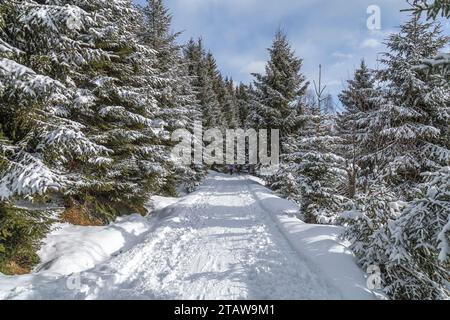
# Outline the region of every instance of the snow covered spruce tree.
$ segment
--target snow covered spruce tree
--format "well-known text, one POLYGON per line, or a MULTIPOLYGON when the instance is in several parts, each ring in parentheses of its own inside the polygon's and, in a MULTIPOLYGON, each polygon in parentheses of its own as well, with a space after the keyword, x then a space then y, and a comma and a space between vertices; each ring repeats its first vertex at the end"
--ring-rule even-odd
POLYGON ((234 83, 232 79, 225 78, 225 80, 220 82, 220 86, 219 88, 220 92, 219 97, 219 101, 222 106, 222 118, 224 122, 224 126, 227 128, 238 128, 240 121, 239 119, 238 104, 234 87, 234 83))
POLYGON ((206 118, 211 127, 215 127, 225 129, 226 125, 226 121, 224 118, 223 106, 224 107, 226 91, 224 87, 223 78, 218 68, 217 63, 212 53, 208 52, 204 57, 203 62, 203 66, 205 74, 204 81, 209 81, 210 85, 203 83, 205 86, 206 97, 211 96, 211 103, 204 106, 206 107, 203 111, 204 118, 206 118))
POLYGON ((220 101, 219 103, 220 74, 217 68, 216 61, 211 53, 206 53, 200 38, 196 43, 192 38, 186 45, 184 51, 185 58, 188 64, 189 74, 194 80, 193 85, 197 93, 197 99, 200 104, 202 115, 202 124, 204 128, 213 128, 217 127, 222 128, 224 122, 222 118, 222 111, 220 101))
POLYGON ((77 112, 71 116, 86 125, 88 136, 111 151, 111 159, 103 159, 103 168, 91 174, 99 180, 98 184, 85 186, 84 192, 72 195, 71 200, 75 206, 102 222, 110 221, 118 215, 138 212, 145 213, 144 204, 149 193, 166 192, 168 170, 163 164, 168 155, 164 148, 168 135, 164 130, 164 122, 158 118, 158 106, 155 99, 156 92, 155 83, 160 79, 152 67, 155 59, 155 51, 141 43, 138 36, 143 27, 143 18, 130 1, 85 1, 51 0, 60 4, 75 4, 95 18, 95 24, 79 37, 89 40, 90 47, 102 53, 102 58, 85 66, 83 72, 73 78, 78 89, 77 112))
MULTIPOLYGON (((146 5, 142 10, 145 21, 145 27, 142 33, 142 41, 156 52, 156 58, 152 67, 156 70, 160 78, 156 85, 157 93, 156 97, 160 112, 159 116, 168 124, 164 127, 168 132, 181 128, 193 130, 194 121, 201 121, 202 113, 194 86, 196 79, 189 74, 189 62, 184 58, 182 48, 176 41, 179 34, 171 32, 171 25, 172 17, 169 11, 164 5, 162 0, 148 0, 146 5)), ((172 188, 182 182, 188 191, 193 191, 204 176, 204 168, 200 165, 186 166, 176 162, 170 163, 172 174, 166 178, 172 184, 172 188)))
POLYGON ((293 151, 286 156, 286 174, 291 178, 287 186, 296 190, 294 200, 300 205, 302 217, 306 222, 314 223, 333 224, 337 221, 337 215, 346 204, 347 198, 342 194, 341 189, 346 183, 345 159, 336 152, 341 140, 333 126, 333 115, 326 114, 321 106, 322 97, 320 93, 312 102, 301 107, 303 126, 293 138, 293 151))
MULTIPOLYGON (((393 298, 422 299, 448 299, 450 295, 448 280, 450 276, 450 266, 449 245, 450 235, 449 176, 450 154, 450 94, 448 90, 448 79, 445 71, 441 68, 426 70, 412 66, 413 81, 409 88, 416 90, 417 94, 412 94, 408 91, 411 100, 406 100, 420 115, 419 123, 414 123, 415 127, 426 126, 433 133, 426 135, 416 135, 416 150, 417 161, 420 166, 417 170, 419 175, 418 181, 413 198, 406 206, 401 215, 391 226, 394 244, 389 263, 389 267, 394 274, 390 280, 386 289, 393 298)), ((436 55, 450 39, 440 36, 440 29, 438 25, 426 23, 422 24, 415 18, 406 25, 404 31, 407 36, 406 42, 400 43, 404 49, 403 43, 414 43, 418 47, 405 54, 413 65, 420 65, 422 59, 427 59, 436 55), (417 39, 417 35, 423 35, 424 39, 417 39)))
POLYGON ((401 216, 391 225, 392 239, 392 249, 389 259, 388 267, 391 275, 386 290, 394 299, 425 299, 430 300, 450 298, 450 291, 448 287, 448 281, 450 277, 450 165, 435 171, 422 174, 425 178, 423 185, 423 192, 421 196, 409 203, 403 211, 401 216))
POLYGON ((282 162, 279 172, 270 178, 272 188, 286 197, 295 201, 300 204, 305 221, 311 222, 332 223, 342 200, 335 191, 342 182, 344 160, 333 152, 338 138, 332 131, 328 115, 323 114, 322 105, 324 100, 321 96, 314 105, 305 105, 305 96, 308 85, 300 71, 302 64, 302 60, 296 57, 283 33, 278 31, 270 51, 270 60, 267 65, 265 75, 255 74, 255 95, 250 106, 249 121, 255 128, 281 129, 281 144, 282 162))
POLYGON ((296 57, 288 42, 285 34, 280 29, 276 34, 272 46, 268 50, 270 54, 270 59, 267 64, 265 74, 253 74, 255 78, 254 82, 256 97, 253 104, 249 119, 255 128, 266 129, 279 129, 281 138, 281 153, 289 149, 288 141, 290 134, 296 133, 301 124, 301 120, 298 114, 298 105, 308 86, 304 76, 300 72, 302 65, 302 60, 296 57))
MULTIPOLYGON (((428 20, 436 20, 438 16, 446 17, 448 20, 450 17, 450 2, 447 0, 439 0, 431 2, 427 0, 411 0, 410 3, 413 7, 412 11, 418 16, 421 16, 425 12, 428 20)), ((446 52, 441 52, 436 56, 431 58, 423 59, 421 65, 417 68, 426 69, 440 69, 439 72, 442 72, 445 76, 447 80, 447 87, 450 91, 450 53, 446 52)))
MULTIPOLYGON (((449 294, 448 288, 449 270, 448 245, 449 235, 448 224, 450 213, 448 206, 449 126, 449 97, 445 75, 441 72, 425 71, 420 66, 423 60, 434 56, 449 40, 440 35, 440 27, 432 23, 423 23, 415 17, 401 27, 400 33, 389 36, 388 47, 391 51, 385 54, 383 61, 388 68, 379 72, 385 86, 381 102, 371 117, 370 130, 379 132, 380 143, 374 155, 377 161, 379 169, 374 181, 370 181, 369 189, 387 189, 391 195, 386 198, 389 207, 377 206, 377 221, 385 221, 378 226, 373 225, 369 207, 365 211, 363 204, 358 211, 363 215, 352 218, 350 214, 344 214, 350 227, 348 231, 353 242, 353 248, 364 248, 355 251, 362 262, 366 265, 374 264, 380 266, 386 293, 396 299, 427 299, 448 298, 449 294)), ((369 195, 363 203, 373 198, 369 195)))
POLYGON ((369 179, 373 180, 373 175, 376 165, 376 161, 374 155, 379 138, 376 130, 371 130, 370 124, 372 115, 377 109, 377 103, 380 92, 376 86, 376 80, 374 71, 370 70, 367 66, 364 60, 362 60, 359 69, 355 70, 354 79, 347 81, 347 88, 338 96, 346 110, 337 117, 337 127, 338 133, 342 140, 338 147, 338 152, 346 159, 347 183, 345 187, 344 194, 352 200, 358 192, 366 192, 368 187, 369 179))
POLYGON ((346 162, 347 180, 342 191, 349 201, 344 211, 339 215, 338 222, 347 227, 343 237, 349 239, 352 243, 350 247, 358 258, 360 264, 365 271, 374 266, 380 267, 382 272, 386 274, 385 263, 388 259, 389 253, 386 248, 391 248, 391 243, 389 223, 398 216, 401 209, 393 204, 397 199, 395 194, 379 176, 379 170, 377 158, 377 152, 383 142, 379 134, 381 124, 374 118, 380 107, 383 91, 377 86, 376 73, 368 68, 363 59, 359 68, 355 71, 353 79, 347 81, 347 88, 338 96, 346 110, 338 116, 337 126, 339 135, 341 139, 337 149, 339 154, 343 156, 346 162))
POLYGON ((302 60, 296 57, 288 42, 285 34, 281 30, 277 30, 272 46, 268 49, 271 59, 267 62, 265 74, 252 74, 255 78, 254 85, 254 89, 251 95, 247 120, 248 125, 256 129, 276 129, 280 130, 280 148, 282 160, 282 164, 279 171, 271 180, 272 188, 289 198, 296 198, 299 194, 299 190, 293 186, 293 170, 291 167, 292 161, 286 158, 289 154, 295 151, 296 135, 302 124, 299 112, 302 98, 309 84, 305 80, 305 78, 300 72, 302 65, 302 60))
POLYGON ((395 201, 397 200, 396 196, 386 185, 373 183, 367 187, 366 193, 357 193, 352 200, 353 209, 342 212, 338 219, 339 224, 344 225, 346 228, 342 237, 348 239, 351 243, 350 248, 357 258, 363 270, 367 271, 371 267, 379 267, 383 277, 382 285, 386 285, 392 276, 391 271, 386 264, 389 259, 392 248, 392 242, 390 227, 391 222, 400 214, 401 207, 394 205, 395 201))
POLYGON ((36 210, 29 204, 24 208, 18 208, 15 204, 20 199, 35 202, 54 202, 58 195, 75 192, 79 189, 75 182, 86 179, 79 167, 89 167, 109 151, 95 143, 83 134, 84 126, 70 118, 76 94, 71 81, 71 72, 76 72, 79 62, 97 57, 91 50, 88 43, 75 40, 93 21, 89 15, 77 7, 40 4, 30 1, 0 3, 0 120, 0 156, 1 160, 0 183, 0 235, 0 268, 6 272, 17 272, 17 269, 8 270, 7 266, 15 265, 24 268, 30 267, 37 259, 35 252, 48 227, 48 212, 36 210))
POLYGON ((450 2, 447 0, 408 0, 412 7, 412 11, 419 15, 425 13, 428 19, 435 19, 439 16, 450 18, 450 2))
MULTIPOLYGON (((445 285, 450 277, 450 255, 449 251, 450 245, 450 162, 449 158, 450 142, 450 128, 449 124, 450 108, 450 54, 441 52, 436 57, 424 59, 415 69, 426 74, 430 82, 437 84, 434 89, 440 94, 447 92, 446 104, 440 106, 439 110, 440 128, 441 132, 438 147, 439 152, 435 154, 440 161, 436 162, 433 170, 422 173, 423 182, 420 186, 421 192, 406 208, 403 215, 395 224, 394 231, 396 250, 396 257, 402 264, 407 260, 407 268, 401 271, 400 280, 395 279, 389 289, 399 295, 414 298, 439 299, 447 299, 450 295, 449 288, 445 285), (411 279, 411 273, 415 274, 413 292, 406 292, 402 285, 402 279, 411 279)), ((437 10, 433 10, 428 18, 435 18, 437 10)), ((450 8, 450 3, 446 11, 450 8)))
POLYGON ((247 120, 249 116, 250 108, 251 97, 252 97, 253 86, 240 83, 236 90, 237 108, 238 112, 239 124, 240 128, 248 128, 247 120))
POLYGON ((440 26, 432 23, 423 23, 416 17, 412 17, 410 21, 403 25, 400 32, 389 37, 387 45, 390 51, 384 55, 381 61, 386 65, 386 69, 380 71, 380 79, 384 81, 386 103, 382 104, 375 116, 374 122, 382 124, 380 132, 383 142, 377 156, 382 164, 382 171, 383 179, 392 185, 402 198, 410 201, 416 191, 415 184, 421 181, 420 173, 432 168, 436 162, 435 156, 440 154, 440 147, 437 141, 441 140, 442 129, 448 126, 446 115, 446 107, 448 95, 443 86, 445 82, 432 80, 427 74, 416 70, 416 66, 424 59, 435 56, 448 42, 448 38, 441 36, 440 26))

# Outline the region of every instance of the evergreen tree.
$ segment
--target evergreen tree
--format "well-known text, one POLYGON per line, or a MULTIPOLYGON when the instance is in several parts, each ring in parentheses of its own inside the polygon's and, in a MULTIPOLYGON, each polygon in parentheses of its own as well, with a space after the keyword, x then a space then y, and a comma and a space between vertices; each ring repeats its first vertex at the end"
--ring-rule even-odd
POLYGON ((337 214, 345 204, 346 198, 339 194, 340 187, 345 184, 346 175, 345 166, 345 159, 336 153, 337 146, 342 140, 332 131, 328 122, 329 117, 320 111, 319 106, 315 106, 304 106, 305 112, 302 118, 304 125, 294 138, 295 146, 292 151, 283 158, 283 164, 282 168, 275 178, 274 188, 295 201, 300 205, 303 218, 306 222, 327 224, 336 222, 337 214))
POLYGON ((198 120, 200 116, 198 102, 195 97, 196 93, 192 87, 193 78, 189 76, 188 64, 184 59, 182 52, 182 47, 175 42, 180 33, 172 33, 170 29, 171 25, 172 17, 167 8, 164 7, 162 0, 149 0, 146 7, 142 8, 145 18, 146 24, 141 37, 144 43, 155 50, 157 58, 154 62, 153 68, 158 70, 159 79, 158 102, 165 115, 167 122, 174 122, 169 129, 188 127, 194 120, 198 120))
POLYGON ((354 207, 350 210, 342 212, 338 218, 338 222, 346 227, 345 231, 342 237, 348 239, 351 243, 350 248, 357 258, 358 262, 365 271, 372 267, 379 267, 381 274, 381 281, 380 285, 384 287, 389 284, 392 278, 393 274, 389 264, 389 257, 393 247, 392 235, 390 226, 395 218, 401 213, 402 207, 398 205, 396 195, 384 184, 377 182, 369 185, 365 193, 357 193, 353 200, 354 207))
POLYGON ((219 101, 222 106, 222 118, 224 122, 224 128, 239 128, 239 119, 238 104, 235 91, 234 86, 233 80, 227 78, 221 82, 220 89, 219 101))
POLYGON ((248 86, 242 83, 240 83, 236 90, 237 107, 238 111, 239 125, 242 128, 246 128, 248 127, 247 120, 249 116, 250 108, 251 94, 252 96, 253 87, 250 85, 248 86))
MULTIPOLYGON (((436 20, 439 16, 446 17, 448 20, 450 17, 450 2, 447 0, 437 0, 430 3, 428 0, 411 0, 413 1, 408 1, 413 7, 412 11, 418 16, 421 16, 425 12, 428 20, 436 20)), ((423 59, 421 65, 416 68, 420 69, 433 70, 445 75, 447 85, 446 89, 450 91, 450 53, 441 52, 436 56, 432 58, 423 59)))
MULTIPOLYGON (((83 37, 89 40, 94 49, 101 52, 104 58, 85 67, 82 74, 73 78, 78 90, 78 108, 72 117, 86 125, 88 134, 93 140, 112 150, 112 161, 108 161, 103 169, 92 173, 101 183, 83 188, 83 193, 78 193, 72 196, 71 201, 77 206, 79 205, 97 218, 107 222, 118 215, 145 211, 144 205, 150 192, 164 192, 167 184, 164 160, 168 157, 160 142, 167 134, 163 129, 164 122, 158 116, 158 106, 155 99, 157 92, 154 85, 161 79, 152 68, 155 59, 154 52, 147 46, 143 45, 138 37, 139 32, 142 28, 143 18, 130 1, 116 1, 112 2, 79 0, 75 2, 86 12, 97 18, 96 22, 83 37)), ((63 4, 71 4, 68 0, 51 0, 63 4)))
POLYGON ((184 54, 188 64, 189 74, 195 81, 193 85, 197 93, 197 99, 200 105, 202 116, 202 124, 204 128, 209 128, 222 127, 223 123, 220 101, 219 103, 220 74, 218 71, 216 63, 211 53, 206 54, 201 39, 197 43, 191 39, 186 46, 184 54))
MULTIPOLYGON (((195 88, 195 76, 191 74, 188 68, 189 63, 183 56, 182 47, 175 42, 180 33, 172 33, 171 28, 172 16, 164 5, 162 0, 148 0, 146 6, 141 10, 144 14, 146 24, 142 34, 142 41, 156 52, 157 58, 153 66, 160 78, 157 87, 158 91, 157 98, 160 111, 159 117, 163 119, 167 124, 165 128, 168 132, 172 132, 177 129, 182 128, 193 130, 193 123, 201 119, 201 108, 197 99, 195 88)), ((204 172, 202 166, 186 166, 175 162, 173 163, 168 163, 169 171, 173 171, 167 178, 171 184, 171 188, 175 187, 177 183, 182 182, 190 192, 195 188, 204 176, 204 172)))
MULTIPOLYGON (((450 219, 449 195, 450 135, 450 98, 447 75, 443 69, 439 67, 426 70, 421 68, 413 67, 416 77, 422 84, 416 101, 420 107, 420 111, 425 118, 420 120, 437 131, 435 135, 426 138, 422 137, 417 147, 418 157, 422 161, 419 173, 419 182, 416 188, 418 192, 413 194, 414 198, 407 205, 400 216, 391 226, 394 242, 394 249, 390 257, 390 266, 394 274, 386 290, 395 298, 422 299, 448 299, 450 295, 448 284, 450 273, 449 243, 450 235, 449 223, 450 219)), ((441 45, 450 39, 439 38, 439 28, 428 25, 432 32, 428 32, 429 40, 435 50, 426 54, 434 55, 441 45)), ((415 32, 421 31, 421 26, 417 26, 415 32)), ((414 60, 415 64, 419 65, 420 61, 414 60)))
POLYGON ((209 93, 211 99, 209 103, 205 107, 203 114, 208 123, 210 128, 215 127, 224 129, 225 127, 226 121, 223 117, 223 105, 225 101, 225 97, 224 97, 226 93, 224 87, 223 78, 218 69, 216 61, 212 53, 208 52, 204 59, 204 65, 205 77, 202 79, 205 81, 209 81, 210 84, 203 83, 205 90, 205 97, 208 97, 209 93))
POLYGON ((342 139, 342 144, 339 145, 339 152, 346 160, 348 182, 344 191, 349 198, 354 198, 357 192, 363 192, 367 191, 368 180, 373 178, 373 174, 376 163, 372 156, 375 152, 378 139, 376 131, 372 132, 369 127, 370 120, 372 115, 377 109, 377 99, 380 94, 376 87, 376 81, 374 72, 368 68, 362 59, 360 68, 355 71, 354 79, 347 81, 348 85, 346 89, 338 96, 346 110, 338 116, 337 127, 339 135, 342 139))
POLYGON ((308 85, 304 77, 300 72, 302 65, 302 60, 296 57, 287 40, 286 36, 282 31, 278 31, 272 45, 269 49, 270 59, 266 66, 266 71, 264 75, 260 74, 254 74, 255 80, 256 99, 254 101, 250 117, 254 127, 264 129, 280 129, 281 133, 281 148, 282 154, 288 147, 286 144, 289 134, 295 133, 301 124, 296 112, 298 103, 304 95, 308 85))
POLYGON ((174 194, 176 184, 183 178, 191 184, 199 182, 203 168, 186 168, 175 163, 169 156, 170 141, 169 130, 190 125, 200 117, 191 78, 179 47, 175 43, 176 36, 169 32, 170 16, 159 1, 150 1, 148 10, 138 11, 129 0, 107 2, 100 0, 47 0, 39 3, 25 0, 13 2, 2 2, 0 8, 0 95, 0 166, 1 230, 0 269, 12 261, 27 267, 36 262, 35 252, 49 225, 48 213, 15 208, 16 200, 48 201, 63 200, 68 210, 64 213, 75 212, 94 223, 110 221, 119 214, 145 212, 144 204, 150 193, 174 194))
POLYGON ((48 228, 48 212, 22 209, 15 206, 16 199, 25 199, 34 202, 54 199, 57 194, 67 194, 77 192, 80 184, 88 179, 80 168, 84 167, 93 168, 103 161, 109 150, 88 138, 84 133, 85 126, 69 117, 75 107, 77 95, 71 77, 80 71, 80 65, 87 61, 95 61, 102 55, 91 48, 89 42, 79 37, 94 23, 93 17, 76 6, 62 6, 55 4, 42 4, 31 1, 0 3, 0 75, 2 80, 0 86, 0 159, 0 201, 1 221, 0 219, 1 249, 0 268, 4 268, 6 263, 14 263, 26 268, 36 262, 37 258, 35 252, 40 239, 48 228))
POLYGON ((389 259, 389 267, 391 271, 391 276, 386 291, 395 299, 425 299, 429 300, 444 299, 449 299, 450 293, 448 286, 448 280, 450 276, 450 167, 446 166, 437 171, 423 174, 426 178, 423 187, 423 192, 421 196, 409 203, 403 211, 401 216, 392 224, 391 229, 393 236, 393 244, 389 259))
POLYGON ((426 0, 411 0, 407 1, 412 5, 412 10, 418 15, 425 13, 428 19, 435 19, 439 16, 450 18, 450 2, 447 0, 432 0, 434 1, 426 0))
POLYGON ((302 115, 297 112, 301 109, 299 106, 308 86, 304 76, 300 72, 302 65, 302 60, 296 57, 288 42, 285 34, 280 29, 276 34, 272 46, 268 50, 270 55, 265 74, 255 74, 254 89, 251 93, 247 121, 248 125, 256 129, 280 129, 281 169, 270 180, 272 188, 289 198, 298 199, 299 191, 294 182, 297 178, 294 172, 295 159, 287 158, 297 150, 298 131, 303 123, 302 115))
POLYGON ((320 72, 317 99, 312 99, 312 104, 306 104, 306 95, 301 97, 293 109, 296 115, 294 120, 300 125, 284 142, 284 152, 280 171, 272 178, 272 188, 288 198, 294 200, 300 205, 304 221, 314 223, 334 223, 338 213, 346 199, 338 194, 339 187, 344 183, 345 175, 344 159, 335 153, 337 145, 340 141, 333 129, 333 115, 325 113, 323 107, 324 98, 322 98, 324 89, 321 84, 321 74, 320 72))
POLYGON ((448 224, 450 213, 448 202, 449 128, 449 96, 445 76, 440 70, 425 71, 421 66, 422 61, 436 55, 438 51, 448 40, 440 36, 439 26, 429 23, 421 23, 415 16, 402 27, 400 32, 389 37, 388 46, 391 51, 385 55, 383 61, 388 67, 379 73, 385 85, 382 98, 376 98, 375 111, 370 113, 368 124, 369 132, 375 136, 376 152, 372 154, 376 162, 373 172, 373 179, 369 181, 366 201, 355 200, 357 215, 344 214, 345 223, 348 227, 347 236, 353 242, 352 247, 360 260, 366 266, 371 264, 380 266, 386 293, 396 299, 439 299, 448 298, 449 259, 448 254, 449 232, 448 224), (387 190, 387 198, 371 190, 387 190), (379 205, 373 205, 373 201, 381 201, 379 205))
POLYGON ((440 26, 432 23, 423 23, 414 17, 402 27, 400 33, 389 36, 387 45, 390 51, 384 55, 382 62, 388 67, 380 72, 380 79, 385 82, 386 100, 375 116, 373 121, 378 128, 383 141, 377 154, 378 160, 382 169, 382 177, 392 185, 403 197, 410 198, 417 190, 414 185, 420 181, 420 174, 435 166, 436 162, 435 155, 439 154, 441 149, 439 142, 442 131, 448 124, 448 110, 446 106, 447 93, 444 91, 443 82, 429 81, 426 74, 417 70, 416 66, 420 64, 422 59, 433 57, 449 40, 441 36, 440 26))

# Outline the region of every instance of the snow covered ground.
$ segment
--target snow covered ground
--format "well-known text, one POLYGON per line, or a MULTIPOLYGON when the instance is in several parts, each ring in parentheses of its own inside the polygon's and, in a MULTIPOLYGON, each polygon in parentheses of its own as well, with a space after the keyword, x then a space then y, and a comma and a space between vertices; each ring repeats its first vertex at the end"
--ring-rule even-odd
POLYGON ((0 299, 372 299, 376 296, 367 288, 364 274, 355 264, 353 255, 337 239, 341 229, 333 226, 321 226, 305 224, 294 216, 298 209, 294 204, 277 196, 260 184, 259 180, 249 176, 228 176, 212 172, 199 189, 194 193, 179 199, 154 198, 153 213, 148 217, 133 216, 119 219, 116 223, 103 227, 79 227, 62 225, 48 236, 40 253, 43 262, 30 275, 18 276, 0 276, 0 299))

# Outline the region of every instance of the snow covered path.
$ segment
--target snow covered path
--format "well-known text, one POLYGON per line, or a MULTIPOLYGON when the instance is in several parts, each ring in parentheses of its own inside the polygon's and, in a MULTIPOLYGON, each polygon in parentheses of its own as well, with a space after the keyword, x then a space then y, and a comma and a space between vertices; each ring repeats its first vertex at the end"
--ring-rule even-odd
POLYGON ((113 255, 107 260, 90 269, 75 275, 54 277, 43 272, 34 275, 18 277, 0 277, 0 298, 19 298, 38 299, 51 298, 74 299, 341 299, 346 298, 369 299, 374 296, 364 288, 363 274, 354 264, 351 256, 335 239, 338 233, 336 227, 311 226, 285 214, 297 210, 293 204, 277 197, 248 176, 229 176, 212 173, 197 191, 166 207, 150 217, 151 227, 134 245, 113 255), (293 222, 302 235, 310 233, 307 238, 295 236, 295 228, 285 227, 293 222), (333 258, 333 250, 337 252, 336 259, 323 260, 323 256, 333 258), (337 273, 330 270, 330 264, 336 263, 337 273), (6 279, 9 284, 8 291, 1 283, 6 279), (12 289, 11 283, 21 284, 12 289), (324 233, 317 238, 317 230, 324 233), (277 214, 282 214, 282 219, 277 218, 277 214))

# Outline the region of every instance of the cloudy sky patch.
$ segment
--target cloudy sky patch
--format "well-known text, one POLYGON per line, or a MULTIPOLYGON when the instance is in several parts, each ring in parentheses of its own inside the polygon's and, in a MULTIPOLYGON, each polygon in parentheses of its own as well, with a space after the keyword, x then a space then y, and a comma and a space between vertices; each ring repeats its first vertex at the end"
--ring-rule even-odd
MULTIPOLYGON (((304 59, 303 71, 311 81, 317 77, 319 63, 323 65, 324 80, 328 85, 329 92, 335 95, 342 90, 346 79, 350 78, 363 57, 373 69, 377 66, 377 58, 385 49, 383 42, 388 34, 396 31, 401 23, 408 19, 408 14, 399 12, 408 6, 405 0, 251 0, 166 0, 165 2, 173 14, 173 26, 175 31, 184 31, 179 40, 185 41, 192 37, 202 37, 206 47, 212 51, 223 74, 231 77, 237 81, 251 82, 253 78, 250 73, 263 71, 268 55, 267 49, 270 45, 277 29, 282 28, 287 34, 297 55, 304 59), (381 14, 381 30, 369 30, 367 26, 368 13, 367 8, 372 5, 379 6, 381 14)), ((450 26, 446 20, 445 31, 450 35, 450 26)), ((134 0, 141 3, 145 0, 134 0)))

